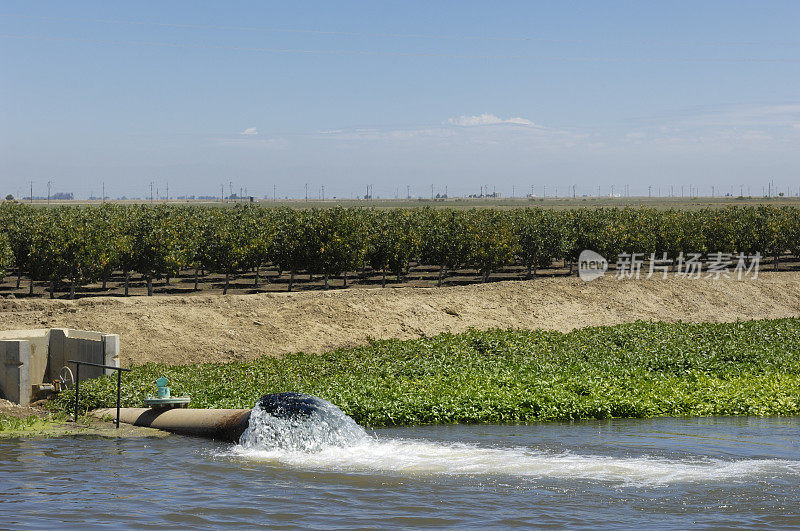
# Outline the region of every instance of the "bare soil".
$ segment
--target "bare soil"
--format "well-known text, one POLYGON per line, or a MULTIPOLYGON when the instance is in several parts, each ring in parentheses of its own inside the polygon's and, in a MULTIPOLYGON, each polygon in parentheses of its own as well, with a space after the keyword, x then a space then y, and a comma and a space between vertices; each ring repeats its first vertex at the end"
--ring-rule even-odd
POLYGON ((580 327, 616 324, 638 320, 717 322, 800 316, 800 272, 764 273, 757 280, 747 279, 696 280, 679 278, 622 281, 607 277, 586 283, 575 277, 558 277, 439 288, 410 287, 273 293, 150 297, 92 297, 74 301, 38 299, 0 299, 0 329, 66 327, 120 333, 122 364, 158 362, 170 364, 246 360, 265 355, 272 356, 301 351, 318 352, 364 344, 370 339, 405 339, 470 329, 508 328, 569 330, 580 327))

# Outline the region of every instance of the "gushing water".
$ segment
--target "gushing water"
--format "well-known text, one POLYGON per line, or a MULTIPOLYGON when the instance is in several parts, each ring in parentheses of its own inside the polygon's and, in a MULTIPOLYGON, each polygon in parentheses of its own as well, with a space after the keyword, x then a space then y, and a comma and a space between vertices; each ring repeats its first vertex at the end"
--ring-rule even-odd
POLYGON ((261 397, 251 413, 248 427, 240 439, 240 447, 248 449, 267 449, 271 451, 313 453, 327 448, 353 446, 364 442, 369 437, 363 428, 333 404, 313 396, 296 393, 283 393, 261 397))
POLYGON ((606 481, 614 483, 632 485, 661 485, 681 483, 726 481, 774 475, 800 476, 800 461, 771 459, 739 459, 695 458, 673 459, 650 456, 626 457, 576 454, 569 452, 555 452, 526 447, 487 447, 474 444, 433 442, 422 439, 382 439, 369 435, 349 417, 333 404, 309 395, 286 394, 263 397, 253 410, 248 428, 232 452, 238 456, 298 468, 345 472, 366 472, 407 475, 485 475, 606 481))

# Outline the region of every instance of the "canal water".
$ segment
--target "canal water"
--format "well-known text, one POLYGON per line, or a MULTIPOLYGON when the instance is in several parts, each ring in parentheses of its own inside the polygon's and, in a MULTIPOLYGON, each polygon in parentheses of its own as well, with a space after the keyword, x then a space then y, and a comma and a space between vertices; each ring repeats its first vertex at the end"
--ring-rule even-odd
POLYGON ((322 444, 315 448, 273 445, 251 437, 251 444, 235 445, 183 437, 114 439, 78 438, 0 441, 0 528, 199 528, 204 527, 359 528, 392 527, 472 528, 528 526, 547 527, 661 528, 697 526, 726 527, 800 527, 800 417, 788 418, 729 418, 622 420, 511 426, 440 426, 375 430, 350 440, 343 446, 322 444))

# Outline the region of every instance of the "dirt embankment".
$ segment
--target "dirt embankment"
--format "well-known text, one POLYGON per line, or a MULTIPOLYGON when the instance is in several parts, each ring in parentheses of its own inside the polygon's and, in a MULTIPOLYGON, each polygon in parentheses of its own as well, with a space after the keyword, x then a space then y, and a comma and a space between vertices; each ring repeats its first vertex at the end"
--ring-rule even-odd
POLYGON ((120 333, 123 364, 157 361, 173 364, 250 359, 262 355, 279 355, 297 351, 318 352, 365 343, 370 338, 413 338, 445 332, 460 332, 472 327, 483 329, 495 327, 541 328, 565 331, 578 327, 615 324, 637 320, 692 321, 714 322, 800 316, 800 273, 762 273, 758 280, 694 280, 682 279, 623 281, 605 278, 586 283, 576 278, 556 278, 439 288, 364 289, 226 296, 99 298, 76 300, 0 300, 0 329, 67 327, 120 333))

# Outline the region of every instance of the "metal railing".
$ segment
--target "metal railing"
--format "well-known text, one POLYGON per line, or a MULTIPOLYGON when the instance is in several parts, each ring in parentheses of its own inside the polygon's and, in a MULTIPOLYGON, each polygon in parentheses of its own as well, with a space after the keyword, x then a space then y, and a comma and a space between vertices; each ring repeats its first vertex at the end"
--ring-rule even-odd
POLYGON ((121 383, 121 372, 130 372, 130 369, 121 368, 119 367, 83 361, 71 360, 66 363, 72 363, 76 365, 75 384, 74 418, 74 420, 77 423, 78 418, 79 396, 80 366, 85 365, 107 369, 109 369, 117 371, 117 395, 116 408, 117 412, 116 419, 116 427, 118 430, 120 421, 121 383))

